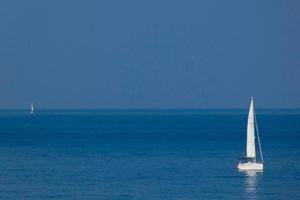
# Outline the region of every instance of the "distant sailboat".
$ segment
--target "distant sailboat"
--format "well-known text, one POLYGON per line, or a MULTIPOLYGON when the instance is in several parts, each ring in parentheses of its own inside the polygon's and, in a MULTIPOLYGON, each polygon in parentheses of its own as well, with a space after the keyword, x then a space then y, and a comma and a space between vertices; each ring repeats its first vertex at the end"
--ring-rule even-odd
POLYGON ((252 170, 261 171, 263 170, 263 157, 260 140, 259 135, 258 128, 256 120, 255 112, 254 108, 253 97, 251 97, 251 102, 248 116, 247 135, 246 156, 241 159, 237 166, 238 169, 241 170, 248 171, 252 170), (256 158, 255 137, 255 131, 257 136, 258 141, 260 154, 261 160, 259 163, 256 158))
POLYGON ((31 105, 31 109, 30 114, 33 114, 34 112, 34 106, 32 102, 31 105))

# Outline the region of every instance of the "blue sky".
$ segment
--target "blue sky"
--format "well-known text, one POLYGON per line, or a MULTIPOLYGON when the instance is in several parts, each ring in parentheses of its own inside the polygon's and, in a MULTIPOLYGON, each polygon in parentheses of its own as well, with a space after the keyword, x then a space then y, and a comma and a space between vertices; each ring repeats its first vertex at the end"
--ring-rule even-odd
POLYGON ((31 100, 40 108, 241 108, 248 107, 251 95, 255 96, 256 106, 262 108, 300 108, 300 38, 300 4, 298 0, 230 1, 181 1, 177 0, 155 1, 121 1, 113 0, 107 1, 47 0, 2 0, 0 6, 0 108, 27 108, 31 100))

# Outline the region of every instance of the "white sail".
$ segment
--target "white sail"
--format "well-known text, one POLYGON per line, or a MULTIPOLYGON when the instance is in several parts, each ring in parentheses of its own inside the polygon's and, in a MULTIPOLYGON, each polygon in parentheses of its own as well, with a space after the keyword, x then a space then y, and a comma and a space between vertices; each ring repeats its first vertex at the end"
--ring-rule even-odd
POLYGON ((35 112, 34 111, 34 107, 32 102, 31 104, 31 113, 35 112))
POLYGON ((254 111, 253 98, 252 96, 248 117, 247 134, 247 157, 255 158, 256 157, 255 144, 255 138, 254 115, 254 111))

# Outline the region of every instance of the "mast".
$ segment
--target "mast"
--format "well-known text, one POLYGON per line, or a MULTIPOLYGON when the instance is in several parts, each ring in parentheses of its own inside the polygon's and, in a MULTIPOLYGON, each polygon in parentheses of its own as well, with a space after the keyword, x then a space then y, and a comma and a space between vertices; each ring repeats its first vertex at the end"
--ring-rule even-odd
POLYGON ((248 116, 247 133, 247 154, 246 156, 250 158, 254 158, 255 162, 256 160, 255 142, 255 138, 254 121, 254 112, 253 97, 251 97, 251 102, 248 116))

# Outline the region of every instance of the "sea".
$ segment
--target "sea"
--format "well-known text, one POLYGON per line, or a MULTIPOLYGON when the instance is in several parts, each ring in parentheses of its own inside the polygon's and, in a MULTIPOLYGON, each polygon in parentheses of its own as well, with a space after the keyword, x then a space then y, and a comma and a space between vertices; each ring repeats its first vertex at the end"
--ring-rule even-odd
POLYGON ((149 200, 153 199, 174 200, 227 199, 300 199, 300 110, 273 110, 256 110, 258 125, 265 163, 263 172, 241 172, 236 170, 235 166, 239 158, 245 155, 246 144, 247 110, 198 109, 134 110, 69 110, 36 110, 35 114, 30 114, 28 110, 0 110, 0 199, 11 200, 52 199, 75 200, 92 200, 96 199, 113 200, 149 200))

